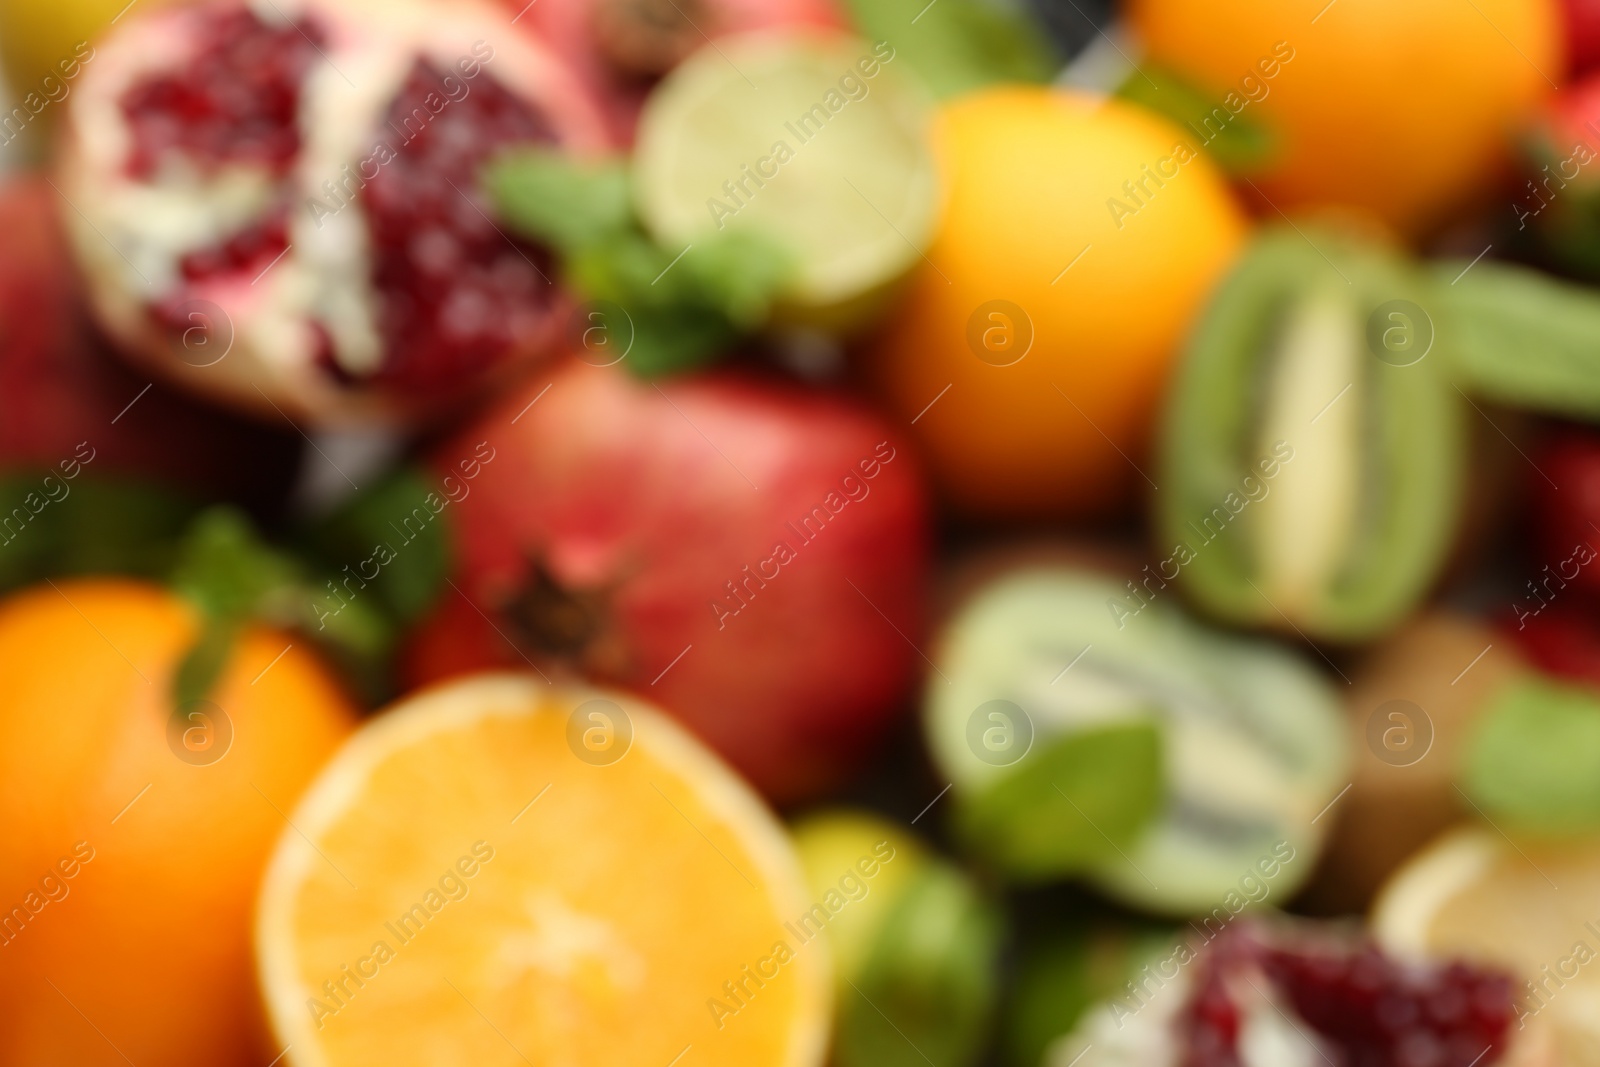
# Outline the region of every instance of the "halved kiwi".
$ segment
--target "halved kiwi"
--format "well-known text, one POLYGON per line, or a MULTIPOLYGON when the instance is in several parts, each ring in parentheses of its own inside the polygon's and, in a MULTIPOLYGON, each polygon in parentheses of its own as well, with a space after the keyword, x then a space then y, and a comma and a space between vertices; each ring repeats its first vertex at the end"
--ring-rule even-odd
POLYGON ((1465 463, 1463 399, 1453 383, 1450 361, 1436 343, 1429 287, 1397 258, 1338 232, 1285 229, 1264 232, 1220 289, 1188 344, 1172 387, 1162 430, 1156 513, 1163 563, 1199 607, 1227 621, 1352 642, 1380 635, 1406 617, 1433 584, 1447 556, 1460 506, 1465 463))
POLYGON ((1124 903, 1165 914, 1190 915, 1226 905, 1244 878, 1253 886, 1265 876, 1266 894, 1284 900, 1313 867, 1323 830, 1312 821, 1347 781, 1347 742, 1336 699, 1318 672, 1274 642, 1214 633, 1179 611, 1169 592, 1150 585, 1140 601, 1113 577, 1068 565, 1024 565, 994 580, 957 611, 943 631, 926 700, 925 725, 935 761, 952 782, 958 832, 974 850, 1011 877, 1032 881, 1079 873, 1124 903))

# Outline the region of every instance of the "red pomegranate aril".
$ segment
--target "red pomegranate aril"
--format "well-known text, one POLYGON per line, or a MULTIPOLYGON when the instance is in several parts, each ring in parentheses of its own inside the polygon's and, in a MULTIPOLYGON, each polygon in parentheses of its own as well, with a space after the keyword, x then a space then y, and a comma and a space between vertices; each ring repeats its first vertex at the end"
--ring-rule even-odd
POLYGON ((506 348, 530 339, 542 318, 526 312, 547 306, 554 298, 549 252, 535 245, 510 238, 488 219, 488 205, 477 200, 478 172, 497 151, 510 144, 551 143, 555 134, 544 117, 489 76, 480 77, 458 98, 448 92, 444 73, 426 61, 417 62, 389 108, 385 125, 406 138, 395 154, 360 191, 374 247, 374 282, 383 305, 380 320, 388 358, 375 378, 396 389, 423 391, 466 377, 498 361, 506 348))
POLYGON ((276 26, 264 22, 249 8, 242 5, 209 11, 199 29, 200 49, 181 73, 148 78, 131 86, 121 98, 134 146, 127 163, 130 175, 149 178, 170 153, 207 172, 229 163, 257 164, 278 175, 287 171, 300 147, 297 117, 301 87, 312 65, 320 59, 318 50, 325 34, 313 19, 276 26))
POLYGON ((287 207, 280 208, 235 234, 225 243, 189 253, 180 260, 180 271, 187 281, 201 281, 227 274, 241 274, 252 278, 272 263, 288 246, 287 207))
POLYGON ((1507 1050, 1514 1013, 1511 979, 1459 963, 1430 968, 1403 967, 1369 944, 1344 945, 1327 939, 1298 943, 1263 930, 1234 932, 1211 947, 1192 1000, 1183 1013, 1184 1067, 1240 1067, 1241 1010, 1234 995, 1249 997, 1270 989, 1279 1009, 1292 1013, 1305 1032, 1313 1033, 1336 1067, 1486 1067, 1498 1062, 1507 1050))

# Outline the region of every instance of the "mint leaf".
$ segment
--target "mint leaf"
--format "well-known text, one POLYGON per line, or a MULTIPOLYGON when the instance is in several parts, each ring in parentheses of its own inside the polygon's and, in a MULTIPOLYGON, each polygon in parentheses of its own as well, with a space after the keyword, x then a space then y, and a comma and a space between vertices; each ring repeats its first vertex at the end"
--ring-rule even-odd
POLYGON ((235 641, 247 622, 260 619, 284 625, 293 624, 302 611, 303 591, 297 564, 259 538, 247 516, 232 507, 216 507, 199 514, 182 542, 168 583, 177 594, 195 604, 202 616, 199 637, 180 662, 173 681, 174 710, 207 696, 228 661, 235 641))
POLYGON ((890 62, 904 64, 941 99, 999 82, 1049 82, 1060 68, 1061 60, 1050 45, 1048 35, 1020 2, 1008 3, 1003 0, 912 0, 849 0, 848 7, 861 35, 873 41, 886 41, 894 48, 890 62))
POLYGON ((1600 829, 1600 693, 1530 677, 1508 685, 1484 713, 1465 749, 1461 784, 1466 794, 1490 819, 1530 833, 1551 835, 1574 834, 1600 829))
POLYGON ((774 301, 792 274, 793 257, 775 241, 750 233, 708 233, 685 247, 664 247, 646 232, 633 210, 630 172, 621 162, 587 163, 546 151, 517 153, 491 168, 487 179, 503 218, 515 231, 555 247, 562 255, 566 284, 590 301, 604 301, 621 309, 628 322, 610 325, 630 339, 624 364, 638 376, 651 377, 700 367, 726 354, 741 336, 760 329, 768 320, 774 301))
POLYGON ((1163 801, 1162 734, 1156 721, 1147 720, 1090 727, 1042 740, 1010 772, 974 796, 961 800, 957 825, 962 836, 1004 870, 1021 878, 1042 878, 1085 870, 1117 854, 1115 849, 1127 846, 1158 813, 1163 801))
POLYGON ((764 324, 780 291, 792 276, 795 264, 793 255, 777 240, 753 230, 719 232, 698 241, 682 261, 697 293, 731 323, 744 331, 753 330, 764 324))
POLYGON ((300 612, 296 597, 301 585, 299 568, 290 558, 262 541, 245 515, 229 507, 216 507, 201 513, 184 539, 169 584, 178 594, 190 600, 213 619, 224 620, 265 617, 284 625, 295 621, 300 612))
POLYGON ((594 244, 634 225, 630 177, 625 162, 617 158, 594 161, 578 160, 554 150, 532 149, 509 155, 489 167, 485 181, 505 222, 517 230, 565 253, 594 244))
POLYGON ((385 560, 375 578, 362 581, 365 593, 399 624, 414 622, 434 604, 447 579, 453 542, 449 509, 435 514, 425 501, 438 491, 421 470, 403 467, 346 501, 343 505, 302 535, 301 543, 327 573, 327 579, 311 592, 320 601, 334 599, 326 590, 327 581, 337 582, 351 572, 367 569, 379 557, 385 560))
POLYGON ((163 576, 171 565, 175 541, 197 510, 195 503, 155 486, 133 480, 105 481, 87 473, 66 480, 56 471, 13 470, 0 476, 0 590, 12 589, 50 577, 90 574, 126 574, 150 577, 163 576))
POLYGON ((1251 172, 1270 160, 1279 145, 1269 130, 1254 120, 1246 110, 1236 114, 1225 108, 1222 97, 1215 97, 1172 71, 1145 62, 1141 71, 1133 72, 1118 90, 1117 95, 1167 117, 1183 130, 1191 144, 1206 151, 1225 169, 1232 173, 1251 172))

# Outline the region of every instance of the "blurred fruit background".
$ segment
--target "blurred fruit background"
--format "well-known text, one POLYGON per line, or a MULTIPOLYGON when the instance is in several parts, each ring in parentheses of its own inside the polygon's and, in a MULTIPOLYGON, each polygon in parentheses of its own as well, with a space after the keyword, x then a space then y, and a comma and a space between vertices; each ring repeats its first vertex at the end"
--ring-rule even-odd
POLYGON ((277 0, 0 0, 0 677, 0 1067, 455 1064, 555 1067, 1600 1067, 1600 709, 1600 5, 1586 0, 277 0))

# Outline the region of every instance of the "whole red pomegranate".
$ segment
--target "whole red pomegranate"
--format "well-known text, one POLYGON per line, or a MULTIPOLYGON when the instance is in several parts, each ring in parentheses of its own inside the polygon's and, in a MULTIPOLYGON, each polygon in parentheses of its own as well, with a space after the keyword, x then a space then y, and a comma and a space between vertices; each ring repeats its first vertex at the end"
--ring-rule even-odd
POLYGON ((117 342, 160 372, 277 418, 272 409, 325 422, 421 418, 549 350, 565 311, 547 249, 509 237, 498 225, 477 176, 494 154, 517 145, 541 144, 590 151, 606 145, 603 122, 568 70, 494 6, 443 0, 210 0, 202 4, 131 15, 99 44, 72 97, 60 164, 60 188, 72 205, 72 235, 102 322, 117 342))
POLYGON ((436 452, 436 465, 460 502, 450 506, 458 550, 454 583, 406 657, 414 683, 487 667, 535 665, 550 674, 564 666, 645 693, 674 713, 773 797, 788 801, 812 792, 846 772, 900 709, 917 672, 930 523, 921 470, 901 439, 874 415, 836 396, 726 373, 646 384, 621 371, 573 361, 535 382, 436 452))
POLYGON ((88 318, 58 216, 59 198, 42 177, 13 177, 0 190, 0 344, 0 473, 23 469, 54 469, 92 454, 88 474, 131 476, 189 490, 201 496, 268 506, 286 494, 299 455, 299 439, 285 426, 281 432, 240 422, 134 373, 114 358, 88 318))
POLYGON ((631 144, 642 103, 657 80, 693 51, 717 37, 740 32, 791 27, 845 28, 847 20, 833 0, 536 0, 500 0, 516 11, 515 19, 565 57, 603 106, 615 138, 631 144))

